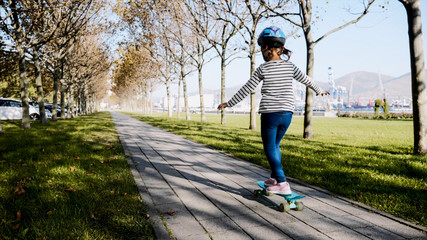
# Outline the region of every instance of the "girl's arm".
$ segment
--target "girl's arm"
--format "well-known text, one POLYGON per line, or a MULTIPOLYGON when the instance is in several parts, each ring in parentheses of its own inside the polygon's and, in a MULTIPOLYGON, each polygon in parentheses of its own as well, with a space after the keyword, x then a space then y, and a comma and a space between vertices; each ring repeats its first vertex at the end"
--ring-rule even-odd
POLYGON ((316 94, 317 95, 321 94, 322 96, 326 94, 328 94, 330 93, 326 91, 322 91, 318 85, 308 76, 304 73, 296 66, 294 64, 294 79, 302 83, 313 90, 316 94))
POLYGON ((221 103, 218 107, 218 109, 220 109, 228 107, 232 107, 241 101, 250 93, 256 88, 259 83, 263 78, 262 73, 261 66, 256 69, 256 70, 252 76, 245 85, 244 84, 241 88, 229 101, 225 103, 221 103))

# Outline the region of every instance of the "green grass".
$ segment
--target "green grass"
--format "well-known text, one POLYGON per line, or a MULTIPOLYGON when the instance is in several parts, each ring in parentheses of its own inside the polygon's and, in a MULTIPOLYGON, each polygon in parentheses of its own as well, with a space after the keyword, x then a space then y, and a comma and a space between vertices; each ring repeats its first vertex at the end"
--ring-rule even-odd
MULTIPOLYGON (((281 145, 284 170, 287 175, 327 189, 338 194, 363 203, 392 214, 427 226, 427 161, 427 156, 412 156, 413 144, 413 128, 411 120, 374 120, 339 118, 313 118, 314 139, 308 140, 302 138, 303 126, 303 117, 295 117, 281 145)), ((227 115, 227 126, 220 125, 219 115, 207 115, 207 123, 201 123, 199 115, 191 115, 194 121, 178 120, 174 118, 135 117, 151 124, 186 137, 268 168, 269 166, 264 154, 259 131, 248 130, 249 122, 249 116, 227 115)), ((181 119, 186 118, 183 113, 181 119)), ((259 117, 257 123, 259 130, 259 117)))
POLYGON ((142 202, 128 165, 113 122, 108 112, 103 112, 68 120, 64 120, 42 125, 34 120, 30 130, 22 130, 20 121, 1 121, 4 134, 0 136, 0 239, 155 239, 151 223, 145 218, 146 208, 142 202), (20 183, 25 192, 19 190, 20 183))

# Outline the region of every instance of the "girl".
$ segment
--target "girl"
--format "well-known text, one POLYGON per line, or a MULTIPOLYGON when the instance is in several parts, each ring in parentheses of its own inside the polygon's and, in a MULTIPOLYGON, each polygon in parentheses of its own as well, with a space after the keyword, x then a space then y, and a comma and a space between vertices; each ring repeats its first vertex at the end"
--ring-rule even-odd
POLYGON ((228 102, 222 103, 218 106, 218 109, 234 106, 245 98, 248 94, 254 90, 261 81, 264 81, 261 90, 262 97, 259 108, 261 115, 261 135, 263 143, 264 151, 271 167, 271 178, 264 182, 268 192, 282 194, 291 194, 290 186, 286 180, 281 161, 280 143, 286 132, 291 122, 295 103, 293 88, 293 78, 314 90, 317 95, 325 95, 330 93, 327 91, 323 91, 306 75, 297 68, 294 64, 289 61, 290 55, 290 51, 284 47, 285 41, 285 36, 281 29, 277 27, 272 26, 264 29, 259 36, 258 41, 265 62, 259 66, 249 80, 228 102), (287 59, 283 60, 280 55, 286 55, 287 59))

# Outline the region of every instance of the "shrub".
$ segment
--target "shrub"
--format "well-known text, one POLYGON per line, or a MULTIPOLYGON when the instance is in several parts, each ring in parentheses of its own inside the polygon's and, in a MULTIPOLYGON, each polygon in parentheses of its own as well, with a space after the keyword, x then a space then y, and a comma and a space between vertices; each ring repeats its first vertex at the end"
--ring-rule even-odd
POLYGON ((353 113, 349 112, 341 112, 336 115, 339 117, 355 118, 368 119, 411 119, 413 118, 413 114, 411 113, 383 113, 379 114, 373 113, 367 113, 357 112, 353 113))

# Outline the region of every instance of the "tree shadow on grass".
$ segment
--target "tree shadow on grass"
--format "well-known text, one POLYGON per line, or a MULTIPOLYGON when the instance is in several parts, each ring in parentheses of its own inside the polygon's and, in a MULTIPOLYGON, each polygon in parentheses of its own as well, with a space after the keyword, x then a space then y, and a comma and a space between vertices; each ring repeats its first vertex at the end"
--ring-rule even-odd
POLYGON ((0 196, 0 214, 3 218, 0 229, 0 236, 22 239, 50 238, 54 239, 90 237, 99 238, 132 239, 140 237, 153 238, 154 234, 150 222, 144 218, 145 207, 140 201, 138 191, 133 180, 113 123, 109 113, 99 113, 74 119, 61 120, 44 125, 32 122, 32 128, 24 131, 16 122, 1 122, 5 133, 0 139, 0 180, 0 189, 5 190, 0 196), (24 193, 19 195, 13 194, 20 182, 23 184, 24 193), (18 210, 22 215, 21 219, 17 219, 18 210))

